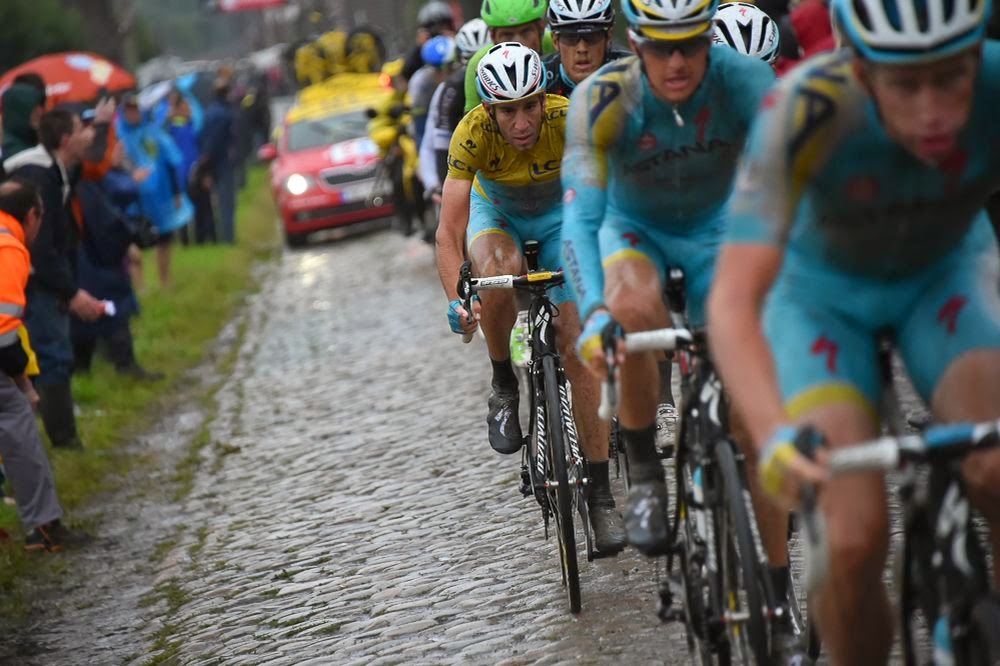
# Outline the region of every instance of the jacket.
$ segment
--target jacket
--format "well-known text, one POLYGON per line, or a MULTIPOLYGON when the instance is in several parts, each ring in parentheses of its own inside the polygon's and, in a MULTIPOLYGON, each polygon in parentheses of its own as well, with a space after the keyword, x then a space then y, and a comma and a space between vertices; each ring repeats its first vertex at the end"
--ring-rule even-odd
POLYGON ((41 92, 32 86, 22 83, 13 85, 3 93, 2 99, 3 113, 2 122, 3 136, 2 153, 4 161, 4 169, 8 174, 12 170, 5 164, 8 160, 21 152, 29 149, 37 143, 37 134, 30 124, 30 119, 32 111, 41 104, 41 92))
POLYGON ((78 240, 78 228, 68 206, 71 184, 67 171, 43 146, 38 145, 5 161, 5 167, 11 165, 7 173, 33 181, 40 186, 44 207, 44 214, 38 234, 32 246, 31 263, 33 270, 29 285, 30 289, 40 288, 53 292, 68 302, 78 290, 73 257, 78 240))
POLYGON ((25 244, 24 230, 19 222, 8 214, 0 212, 0 369, 6 374, 13 377, 23 374, 28 364, 28 358, 24 350, 18 331, 21 326, 26 302, 25 291, 30 273, 31 264, 29 252, 25 244))

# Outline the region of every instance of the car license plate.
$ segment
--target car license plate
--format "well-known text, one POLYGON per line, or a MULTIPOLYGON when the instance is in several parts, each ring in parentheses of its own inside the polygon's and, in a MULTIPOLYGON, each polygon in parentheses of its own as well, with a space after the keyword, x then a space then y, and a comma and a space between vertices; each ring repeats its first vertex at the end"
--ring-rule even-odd
POLYGON ((373 178, 346 184, 340 187, 344 202, 352 202, 363 201, 373 196, 385 196, 392 191, 386 182, 382 187, 375 188, 377 179, 373 178))

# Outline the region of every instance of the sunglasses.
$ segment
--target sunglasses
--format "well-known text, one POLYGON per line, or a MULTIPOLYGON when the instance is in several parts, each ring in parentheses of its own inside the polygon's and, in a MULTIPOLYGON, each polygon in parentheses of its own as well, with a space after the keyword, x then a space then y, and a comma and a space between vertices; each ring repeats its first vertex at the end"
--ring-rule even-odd
POLYGON ((658 58, 669 58, 676 52, 680 53, 682 57, 688 58, 705 52, 711 46, 711 39, 707 37, 699 37, 691 39, 672 41, 643 40, 637 44, 639 48, 658 58))
POLYGON ((575 46, 581 41, 585 42, 588 46, 595 46, 605 41, 608 35, 607 31, 589 31, 585 32, 569 31, 561 31, 555 34, 561 44, 575 46))

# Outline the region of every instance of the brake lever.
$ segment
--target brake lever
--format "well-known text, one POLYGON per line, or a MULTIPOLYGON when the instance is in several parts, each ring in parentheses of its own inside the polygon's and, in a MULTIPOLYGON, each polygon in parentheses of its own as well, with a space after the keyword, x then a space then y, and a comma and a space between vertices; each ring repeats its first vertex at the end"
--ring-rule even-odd
MULTIPOLYGON (((465 260, 460 269, 459 280, 457 286, 457 291, 470 322, 473 320, 472 303, 473 296, 471 285, 471 261, 465 260)), ((464 333, 462 339, 463 343, 468 344, 472 339, 475 333, 464 333)))

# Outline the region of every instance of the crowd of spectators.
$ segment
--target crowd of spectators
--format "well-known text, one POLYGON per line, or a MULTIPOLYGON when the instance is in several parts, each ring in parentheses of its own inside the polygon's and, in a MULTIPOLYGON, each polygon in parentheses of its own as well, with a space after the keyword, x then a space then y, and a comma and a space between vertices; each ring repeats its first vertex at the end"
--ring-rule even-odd
POLYGON ((171 287, 171 251, 175 237, 186 243, 235 243, 235 197, 242 166, 257 141, 252 130, 259 127, 259 103, 236 100, 229 72, 222 71, 214 83, 211 103, 204 109, 190 92, 174 88, 163 102, 165 109, 141 108, 138 94, 130 93, 85 104, 49 107, 44 80, 33 74, 20 75, 2 94, 2 153, 0 157, 0 370, 6 377, 0 376, 0 453, 26 533, 26 548, 53 552, 87 538, 66 528, 35 415, 36 409, 53 447, 82 450, 71 385, 74 372, 89 372, 96 352, 103 347, 118 373, 143 381, 159 381, 165 375, 145 369, 136 359, 130 321, 140 310, 135 285, 143 249, 154 248, 161 290, 171 287), (240 137, 240 120, 247 128, 240 137))

